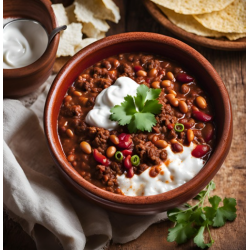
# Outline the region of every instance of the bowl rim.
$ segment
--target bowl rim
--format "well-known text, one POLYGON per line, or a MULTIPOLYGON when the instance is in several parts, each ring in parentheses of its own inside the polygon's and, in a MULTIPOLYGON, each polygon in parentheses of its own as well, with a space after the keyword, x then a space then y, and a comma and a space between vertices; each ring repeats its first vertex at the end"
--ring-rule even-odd
MULTIPOLYGON (((50 43, 47 47, 45 51, 39 59, 32 63, 24 67, 17 68, 11 69, 4 69, 3 67, 3 77, 8 79, 15 78, 20 78, 24 77, 28 75, 32 75, 37 73, 37 71, 41 71, 42 68, 46 67, 46 66, 51 55, 56 54, 56 53, 60 37, 59 32, 50 43)), ((39 0, 43 5, 49 14, 51 18, 52 26, 52 30, 56 28, 57 26, 57 22, 53 9, 52 9, 50 1, 44 0, 39 0)), ((47 33, 49 32, 45 29, 47 33)), ((4 17, 4 12, 3 15, 4 17)))
POLYGON ((141 32, 133 32, 129 33, 124 33, 107 37, 96 42, 82 49, 68 61, 56 76, 48 94, 45 106, 44 115, 44 125, 45 133, 50 152, 54 160, 64 173, 69 176, 70 179, 87 191, 100 198, 110 202, 122 204, 145 205, 149 205, 159 203, 163 203, 167 201, 173 202, 191 193, 197 193, 205 187, 218 171, 226 157, 230 147, 232 139, 232 111, 229 96, 225 86, 220 77, 211 64, 197 51, 188 45, 174 38, 155 33, 141 32), (59 86, 63 81, 64 76, 73 69, 76 64, 84 57, 104 48, 119 43, 132 42, 134 41, 144 41, 158 43, 162 43, 166 45, 171 45, 187 54, 198 62, 208 73, 213 79, 219 89, 222 96, 221 104, 223 105, 225 113, 223 129, 220 142, 223 142, 222 147, 217 147, 205 165, 195 177, 181 186, 167 192, 155 195, 147 196, 125 196, 109 192, 101 189, 87 181, 79 175, 67 161, 67 160, 60 157, 57 151, 57 145, 54 144, 56 137, 58 138, 58 133, 53 133, 51 118, 52 120, 52 111, 54 99, 59 86))

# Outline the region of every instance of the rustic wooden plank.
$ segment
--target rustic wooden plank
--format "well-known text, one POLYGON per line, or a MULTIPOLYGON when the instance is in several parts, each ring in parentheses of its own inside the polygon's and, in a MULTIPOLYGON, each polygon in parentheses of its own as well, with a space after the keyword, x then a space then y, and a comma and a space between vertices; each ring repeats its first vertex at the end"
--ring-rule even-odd
MULTIPOLYGON (((245 106, 246 92, 246 57, 245 52, 236 52, 218 51, 191 44, 189 44, 206 57, 211 63, 220 75, 226 86, 229 93, 233 112, 233 121, 234 135, 231 149, 223 167, 222 167, 214 179, 218 189, 213 193, 223 197, 235 197, 237 200, 237 217, 235 221, 231 223, 227 223, 224 227, 217 229, 213 229, 211 233, 215 241, 215 245, 209 249, 214 250, 241 250, 246 249, 246 233, 245 228, 246 222, 246 180, 245 182, 246 170, 245 158, 246 154, 245 146, 246 126, 246 110, 245 106)), ((174 36, 155 21, 149 14, 141 2, 137 0, 115 0, 120 8, 122 18, 118 24, 109 23, 111 28, 107 35, 111 35, 126 32, 140 31, 160 33, 166 35, 174 36)), ((151 226, 137 239, 124 245, 114 244, 109 247, 110 250, 118 249, 121 250, 145 250, 160 249, 182 250, 197 249, 191 241, 178 247, 176 243, 170 243, 166 240, 168 228, 172 226, 172 222, 166 221, 151 226)), ((35 249, 35 245, 31 238, 24 232, 18 224, 8 219, 5 213, 4 218, 4 249, 24 249, 31 250, 35 249)))

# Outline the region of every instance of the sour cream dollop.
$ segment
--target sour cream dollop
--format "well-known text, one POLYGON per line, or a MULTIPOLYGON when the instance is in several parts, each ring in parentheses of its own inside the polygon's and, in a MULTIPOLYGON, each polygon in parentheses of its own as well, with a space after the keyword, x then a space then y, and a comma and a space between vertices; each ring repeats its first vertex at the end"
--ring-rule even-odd
POLYGON ((129 77, 119 77, 114 84, 107 88, 102 91, 97 97, 93 109, 89 111, 85 119, 86 123, 92 126, 104 128, 108 130, 113 130, 118 127, 118 123, 109 119, 110 115, 111 115, 110 110, 112 108, 116 105, 120 105, 124 100, 127 95, 136 96, 136 92, 139 85, 129 77))
MULTIPOLYGON (((24 20, 22 21, 18 21, 7 24, 3 31, 3 69, 10 69, 24 67, 31 64, 41 57, 45 51, 47 47, 48 43, 48 36, 44 28, 39 24, 35 22, 31 21, 24 20)), ((3 22, 6 23, 15 19, 7 19, 3 22)))
POLYGON ((145 196, 154 195, 166 192, 176 188, 184 184, 193 178, 201 169, 204 165, 204 161, 202 159, 193 157, 191 154, 192 150, 197 146, 192 142, 189 147, 183 146, 183 151, 180 153, 173 153, 169 144, 165 149, 168 153, 168 157, 166 162, 160 165, 161 170, 159 174, 155 177, 151 177, 150 174, 151 167, 147 169, 139 175, 135 175, 131 178, 127 178, 124 173, 121 176, 117 175, 117 180, 119 187, 124 194, 128 196, 145 196))

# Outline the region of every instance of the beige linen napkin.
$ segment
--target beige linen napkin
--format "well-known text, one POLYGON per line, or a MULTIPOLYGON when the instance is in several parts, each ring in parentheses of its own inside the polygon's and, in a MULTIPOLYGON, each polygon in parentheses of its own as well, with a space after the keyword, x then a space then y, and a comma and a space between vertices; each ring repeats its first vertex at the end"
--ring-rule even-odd
POLYGON ((70 250, 93 249, 101 249, 107 245, 112 238, 115 243, 125 243, 136 238, 152 224, 161 220, 166 219, 166 213, 162 213, 149 216, 133 216, 123 215, 107 211, 89 202, 67 190, 58 178, 54 163, 49 153, 46 142, 43 130, 43 111, 46 98, 50 86, 55 76, 51 76, 41 88, 35 93, 30 96, 16 100, 5 99, 3 103, 4 114, 3 119, 4 134, 3 175, 3 198, 4 206, 9 214, 14 220, 19 222, 22 227, 34 240, 38 249, 65 249, 70 250))

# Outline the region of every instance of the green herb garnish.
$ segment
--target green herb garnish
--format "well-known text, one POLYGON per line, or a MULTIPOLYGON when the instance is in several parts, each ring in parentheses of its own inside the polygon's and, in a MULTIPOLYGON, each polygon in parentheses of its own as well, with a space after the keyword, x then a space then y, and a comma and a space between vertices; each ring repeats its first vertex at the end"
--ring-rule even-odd
POLYGON ((215 185, 212 180, 206 187, 203 191, 202 191, 194 198, 198 200, 198 202, 196 205, 192 206, 188 204, 184 205, 189 208, 182 210, 177 208, 170 210, 167 212, 169 219, 175 223, 174 227, 169 229, 169 233, 167 239, 170 242, 176 241, 179 244, 181 244, 192 238, 194 239, 194 243, 199 247, 203 249, 211 246, 214 242, 211 236, 210 231, 210 227, 220 227, 224 225, 227 220, 232 221, 236 218, 236 200, 232 198, 225 198, 223 201, 223 206, 218 207, 222 199, 216 195, 212 197, 208 198, 208 200, 211 206, 203 206, 206 197, 209 197, 210 192, 215 189, 215 185), (204 242, 204 232, 207 228, 209 234, 210 240, 209 244, 204 242))
POLYGON ((138 155, 133 155, 131 158, 131 162, 133 166, 138 166, 140 163, 140 159, 138 155))
POLYGON ((126 100, 120 104, 122 105, 116 105, 110 110, 111 112, 110 120, 118 122, 121 126, 128 125, 129 133, 134 133, 138 130, 151 132, 152 128, 156 123, 155 115, 160 113, 162 105, 158 101, 157 99, 161 93, 161 89, 155 89, 149 88, 145 85, 141 84, 137 89, 137 93, 136 97, 131 97, 133 96, 128 95, 123 99, 126 100))
POLYGON ((184 131, 185 128, 183 124, 177 123, 176 123, 174 127, 174 128, 176 132, 180 132, 184 131))
POLYGON ((117 151, 115 154, 115 159, 120 162, 122 161, 124 157, 121 151, 117 151))

